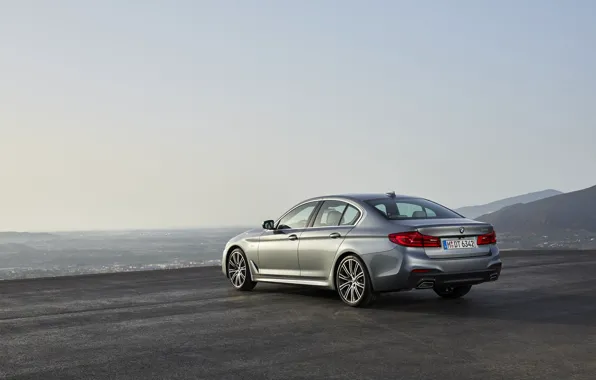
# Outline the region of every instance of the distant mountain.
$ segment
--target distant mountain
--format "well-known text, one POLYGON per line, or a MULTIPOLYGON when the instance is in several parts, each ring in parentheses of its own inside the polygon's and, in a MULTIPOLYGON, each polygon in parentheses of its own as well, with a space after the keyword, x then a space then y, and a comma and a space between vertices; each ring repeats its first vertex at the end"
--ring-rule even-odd
POLYGON ((546 235, 567 232, 579 232, 583 231, 596 232, 596 186, 585 189, 553 196, 528 203, 512 205, 495 212, 480 216, 476 220, 488 222, 494 225, 497 231, 506 232, 522 235, 529 234, 541 234, 546 235))
POLYGON ((454 210, 468 218, 475 219, 480 216, 498 211, 506 207, 522 203, 528 203, 539 200, 562 194, 559 190, 547 189, 548 190, 539 191, 511 197, 495 201, 484 205, 468 206, 454 210))

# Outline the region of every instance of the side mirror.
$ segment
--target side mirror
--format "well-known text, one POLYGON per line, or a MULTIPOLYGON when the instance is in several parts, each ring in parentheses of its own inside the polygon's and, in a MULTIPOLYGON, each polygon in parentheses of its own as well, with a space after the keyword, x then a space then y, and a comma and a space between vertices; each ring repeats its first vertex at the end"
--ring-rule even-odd
POLYGON ((274 228, 274 220, 267 220, 263 222, 262 227, 265 229, 269 230, 273 230, 274 228))

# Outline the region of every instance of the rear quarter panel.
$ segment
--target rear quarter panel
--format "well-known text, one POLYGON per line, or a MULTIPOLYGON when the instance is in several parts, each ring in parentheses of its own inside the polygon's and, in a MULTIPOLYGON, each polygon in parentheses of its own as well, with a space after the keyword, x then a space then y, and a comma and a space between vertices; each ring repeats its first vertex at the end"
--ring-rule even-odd
POLYGON ((353 228, 345 238, 338 250, 335 259, 335 263, 330 271, 328 280, 330 287, 335 288, 334 279, 335 268, 344 255, 351 253, 357 254, 363 261, 373 281, 373 287, 376 278, 388 276, 395 276, 399 271, 403 263, 404 258, 403 253, 398 246, 397 246, 388 239, 388 235, 392 233, 404 231, 404 227, 397 226, 390 223, 381 216, 377 214, 377 210, 367 210, 367 214, 360 224, 353 228))

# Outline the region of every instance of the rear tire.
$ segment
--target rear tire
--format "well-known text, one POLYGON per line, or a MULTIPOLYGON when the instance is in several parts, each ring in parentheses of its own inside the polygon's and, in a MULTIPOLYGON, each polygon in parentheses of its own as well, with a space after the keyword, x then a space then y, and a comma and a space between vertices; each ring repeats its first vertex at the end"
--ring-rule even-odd
POLYGON ((376 295, 373 289, 369 274, 362 260, 356 254, 349 254, 341 260, 336 270, 335 277, 335 282, 337 291, 342 301, 349 306, 354 307, 365 307, 371 305, 376 299, 376 295))
POLYGON ((434 287, 433 289, 437 295, 447 299, 455 299, 460 298, 466 295, 471 289, 472 285, 461 285, 463 286, 447 287, 444 286, 440 287, 434 287))
POLYGON ((248 265, 248 261, 245 254, 241 248, 235 248, 228 256, 227 262, 226 264, 228 273, 228 277, 234 288, 241 291, 250 291, 256 286, 257 282, 252 281, 252 276, 248 265))

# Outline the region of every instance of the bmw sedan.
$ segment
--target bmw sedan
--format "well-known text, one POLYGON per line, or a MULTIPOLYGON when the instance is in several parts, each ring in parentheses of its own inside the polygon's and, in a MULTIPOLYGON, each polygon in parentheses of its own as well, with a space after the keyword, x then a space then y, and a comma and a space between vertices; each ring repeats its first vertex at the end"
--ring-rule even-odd
POLYGON ((349 194, 317 197, 300 202, 276 220, 266 220, 260 228, 249 230, 229 240, 223 251, 222 271, 235 289, 245 291, 253 289, 258 282, 291 284, 322 287, 335 290, 344 303, 353 307, 369 305, 379 293, 419 289, 432 289, 438 296, 451 299, 461 297, 468 293, 473 285, 498 280, 502 266, 493 225, 469 219, 438 203, 419 197, 397 195, 392 192, 376 194, 349 194))

